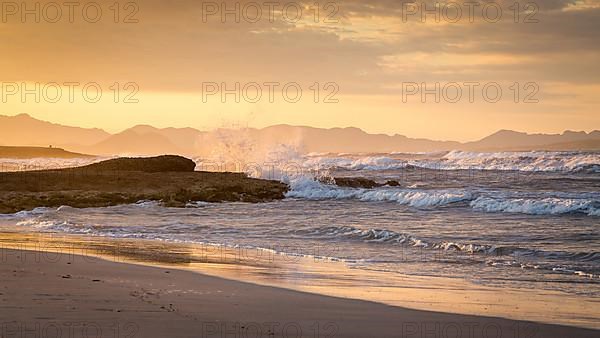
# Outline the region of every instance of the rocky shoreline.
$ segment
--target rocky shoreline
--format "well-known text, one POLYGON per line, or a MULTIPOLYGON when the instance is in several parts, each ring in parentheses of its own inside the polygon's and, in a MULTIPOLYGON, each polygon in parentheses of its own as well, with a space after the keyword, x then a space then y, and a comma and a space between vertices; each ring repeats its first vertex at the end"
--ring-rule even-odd
POLYGON ((105 161, 82 167, 65 169, 0 173, 0 213, 6 214, 42 207, 55 207, 66 205, 79 208, 92 207, 104 207, 132 203, 142 200, 159 201, 168 207, 185 207, 188 203, 197 201, 212 202, 249 202, 253 203, 266 202, 283 199, 289 188, 282 182, 250 178, 241 173, 219 173, 194 171, 195 165, 193 161, 179 156, 161 156, 149 158, 122 158, 105 161))

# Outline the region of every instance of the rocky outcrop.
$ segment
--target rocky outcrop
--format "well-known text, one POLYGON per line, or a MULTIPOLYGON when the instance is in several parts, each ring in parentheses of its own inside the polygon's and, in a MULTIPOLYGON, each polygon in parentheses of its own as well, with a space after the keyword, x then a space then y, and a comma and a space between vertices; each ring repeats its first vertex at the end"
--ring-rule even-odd
POLYGON ((360 188, 368 189, 385 186, 393 186, 395 187, 400 186, 399 182, 391 180, 384 183, 378 183, 370 179, 359 177, 335 177, 332 183, 336 185, 341 187, 360 188))
POLYGON ((183 207, 190 202, 196 201, 215 202, 266 202, 285 198, 288 186, 280 182, 250 178, 240 173, 225 173, 197 172, 193 170, 195 166, 194 161, 178 156, 161 156, 155 158, 121 159, 110 160, 83 167, 66 169, 22 172, 0 173, 0 213, 12 213, 24 210, 30 210, 37 207, 57 207, 65 204, 74 207, 103 207, 121 204, 134 203, 141 200, 161 201, 165 206, 183 207))
POLYGON ((164 156, 141 158, 118 158, 88 165, 81 168, 94 171, 135 171, 156 173, 161 172, 193 172, 196 166, 195 162, 182 156, 168 155, 162 155, 164 156))

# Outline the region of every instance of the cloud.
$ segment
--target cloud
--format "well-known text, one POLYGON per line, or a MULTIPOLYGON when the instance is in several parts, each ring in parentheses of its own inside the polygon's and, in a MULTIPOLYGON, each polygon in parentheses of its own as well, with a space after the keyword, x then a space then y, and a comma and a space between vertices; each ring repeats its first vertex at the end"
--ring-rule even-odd
MULTIPOLYGON (((202 2, 187 0, 170 1, 147 0, 139 3, 138 23, 113 23, 112 12, 105 7, 102 20, 94 25, 79 19, 74 23, 20 23, 14 20, 0 26, 0 38, 3 48, 0 58, 0 68, 4 81, 55 81, 138 82, 142 90, 190 92, 198 91, 202 82, 264 82, 269 81, 309 83, 336 81, 345 94, 390 94, 390 86, 403 80, 438 81, 505 81, 527 79, 534 81, 558 81, 576 84, 597 83, 600 79, 597 63, 600 47, 600 10, 593 1, 537 1, 536 23, 514 23, 512 12, 505 12, 502 20, 496 24, 483 21, 449 23, 402 22, 403 2, 391 0, 362 1, 352 0, 337 3, 336 16, 338 23, 323 22, 332 9, 325 10, 321 2, 319 21, 315 23, 313 12, 305 8, 305 17, 295 22, 282 19, 279 11, 272 22, 265 17, 256 23, 244 21, 222 23, 219 15, 213 15, 204 23, 202 2)), ((512 0, 500 2, 504 9, 513 4, 512 0)), ((241 8, 252 1, 242 1, 241 8)))

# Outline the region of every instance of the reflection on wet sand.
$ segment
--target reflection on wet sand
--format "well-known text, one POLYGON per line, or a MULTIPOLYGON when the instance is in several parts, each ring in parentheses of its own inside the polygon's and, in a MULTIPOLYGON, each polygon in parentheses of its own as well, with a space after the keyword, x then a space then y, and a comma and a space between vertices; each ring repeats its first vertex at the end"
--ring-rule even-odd
POLYGON ((341 262, 323 259, 284 255, 265 250, 223 247, 210 245, 188 244, 147 240, 115 239, 36 233, 21 233, 4 230, 0 235, 0 247, 10 249, 31 250, 24 259, 33 259, 52 262, 54 253, 66 253, 70 256, 99 257, 109 261, 131 263, 189 270, 212 276, 333 296, 366 300, 416 309, 491 316, 580 326, 600 329, 600 315, 596 310, 598 304, 567 294, 542 290, 502 289, 477 285, 453 278, 398 275, 392 278, 387 274, 361 269, 354 269, 341 262))

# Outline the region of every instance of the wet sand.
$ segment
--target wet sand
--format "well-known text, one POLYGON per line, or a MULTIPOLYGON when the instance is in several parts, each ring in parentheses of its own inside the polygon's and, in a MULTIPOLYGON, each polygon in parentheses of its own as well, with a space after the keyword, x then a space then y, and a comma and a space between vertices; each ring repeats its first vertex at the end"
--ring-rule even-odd
POLYGON ((332 297, 230 280, 179 269, 176 262, 151 266, 117 262, 87 255, 2 248, 1 252, 0 277, 0 312, 2 335, 8 337, 34 332, 51 337, 329 337, 598 337, 599 331, 565 326, 541 324, 489 317, 462 315, 409 309, 365 301, 332 297))

